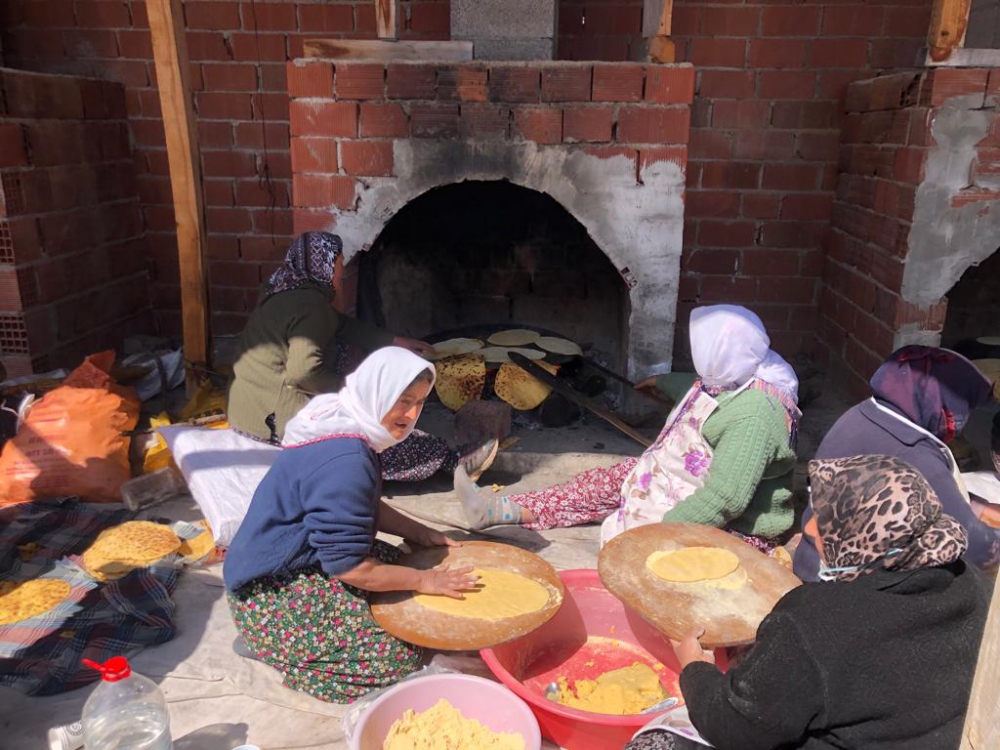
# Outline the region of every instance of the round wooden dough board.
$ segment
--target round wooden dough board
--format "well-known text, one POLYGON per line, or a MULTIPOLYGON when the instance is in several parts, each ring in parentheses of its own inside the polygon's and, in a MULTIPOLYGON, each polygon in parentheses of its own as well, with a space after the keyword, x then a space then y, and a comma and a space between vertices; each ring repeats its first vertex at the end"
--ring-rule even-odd
POLYGON ((706 633, 699 641, 706 649, 753 643, 758 625, 783 595, 801 583, 792 572, 731 534, 709 526, 683 523, 655 523, 629 530, 612 539, 600 552, 597 570, 606 588, 668 637, 678 640, 695 628, 704 626, 706 633), (672 583, 656 576, 646 566, 647 556, 658 551, 678 550, 687 547, 713 547, 729 550, 737 556, 747 575, 747 581, 742 587, 733 590, 716 587, 709 582, 689 583, 672 583))
POLYGON ((475 650, 491 647, 520 637, 536 629, 556 614, 563 600, 564 588, 554 568, 540 557, 514 546, 489 542, 465 542, 462 547, 441 547, 425 548, 401 557, 396 563, 419 569, 429 569, 445 563, 457 567, 471 565, 481 568, 492 568, 520 574, 545 586, 550 592, 548 604, 539 611, 496 621, 456 617, 432 610, 417 603, 412 592, 390 592, 375 595, 372 600, 372 612, 377 623, 396 638, 421 646, 441 650, 475 650))

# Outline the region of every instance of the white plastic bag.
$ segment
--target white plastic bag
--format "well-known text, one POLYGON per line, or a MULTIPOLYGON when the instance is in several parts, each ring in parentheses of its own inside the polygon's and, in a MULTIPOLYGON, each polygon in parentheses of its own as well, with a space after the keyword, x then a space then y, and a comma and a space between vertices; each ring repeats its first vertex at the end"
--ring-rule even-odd
POLYGON ((186 482, 193 498, 200 508, 212 529, 216 543, 226 545, 230 543, 246 514, 255 491, 282 448, 252 440, 229 429, 212 429, 187 425, 172 425, 158 428, 186 482))

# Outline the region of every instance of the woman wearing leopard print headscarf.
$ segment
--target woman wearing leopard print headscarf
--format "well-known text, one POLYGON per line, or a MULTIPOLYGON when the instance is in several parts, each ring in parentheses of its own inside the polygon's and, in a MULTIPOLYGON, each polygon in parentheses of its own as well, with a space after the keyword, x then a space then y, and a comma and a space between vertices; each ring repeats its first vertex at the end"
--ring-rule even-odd
MULTIPOLYGON (((675 649, 683 669, 680 682, 692 723, 718 750, 763 750, 784 748, 882 750, 941 750, 958 747, 989 603, 989 590, 980 571, 960 559, 967 547, 966 531, 943 510, 933 490, 918 471, 896 457, 869 455, 809 462, 812 517, 810 535, 817 543, 823 582, 808 583, 786 594, 759 626, 755 644, 739 665, 724 675, 708 662, 693 632, 675 649)), ((638 736, 629 750, 683 747, 658 729, 638 736)))

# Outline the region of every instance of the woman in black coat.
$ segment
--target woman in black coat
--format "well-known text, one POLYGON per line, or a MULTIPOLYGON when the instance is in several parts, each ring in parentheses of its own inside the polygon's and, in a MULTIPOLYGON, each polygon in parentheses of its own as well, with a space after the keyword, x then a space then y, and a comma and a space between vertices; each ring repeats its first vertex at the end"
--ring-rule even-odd
MULTIPOLYGON (((743 661, 724 675, 712 664, 692 633, 676 647, 682 670, 680 684, 692 722, 705 739, 721 750, 764 750, 794 748, 809 750, 953 750, 958 747, 989 603, 989 590, 981 573, 960 559, 968 544, 965 530, 947 514, 926 481, 911 465, 889 456, 858 456, 809 462, 813 517, 809 534, 817 540, 822 583, 806 583, 785 595, 759 626, 756 642, 743 661)), ((660 730, 639 735, 627 749, 697 747, 660 730)))

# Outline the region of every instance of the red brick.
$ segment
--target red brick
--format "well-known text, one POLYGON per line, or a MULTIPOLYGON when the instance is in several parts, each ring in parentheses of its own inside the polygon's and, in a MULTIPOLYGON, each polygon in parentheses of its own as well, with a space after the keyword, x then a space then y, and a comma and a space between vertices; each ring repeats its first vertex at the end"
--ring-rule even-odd
MULTIPOLYGON (((73 3, 76 19, 76 25, 82 28, 127 28, 131 26, 128 9, 125 3, 115 0, 108 1, 100 0, 90 0, 86 2, 77 2, 73 3)), ((66 5, 70 4, 65 0, 61 0, 66 5)))
POLYGON ((700 74, 698 93, 700 97, 714 98, 749 98, 754 95, 755 87, 755 76, 753 71, 741 70, 703 70, 700 74))
POLYGON ((728 303, 743 304, 755 302, 757 298, 757 280, 751 278, 731 276, 718 276, 711 275, 702 277, 701 284, 701 302, 708 303, 728 303))
POLYGON ((274 63, 285 62, 288 58, 285 35, 273 34, 232 33, 227 36, 232 50, 232 58, 238 61, 255 62, 261 61, 274 63))
POLYGON ((389 103, 385 104, 379 104, 361 103, 360 108, 360 137, 379 137, 402 138, 407 136, 408 132, 407 116, 401 105, 389 103))
POLYGON ((710 249, 694 248, 682 255, 682 271, 705 274, 722 275, 734 273, 739 269, 739 263, 740 255, 739 251, 732 249, 710 249))
POLYGON ((279 261, 284 259, 286 253, 287 245, 281 238, 263 237, 240 237, 239 242, 239 256, 250 261, 279 261))
POLYGON ((873 68, 909 68, 923 66, 926 58, 924 51, 925 37, 911 39, 876 39, 872 41, 871 52, 871 64, 873 68))
POLYGON ((562 141, 562 111, 558 109, 548 108, 518 108, 514 110, 514 126, 516 130, 523 138, 542 144, 555 144, 562 141))
POLYGON ((374 36, 376 32, 376 17, 374 3, 370 5, 354 5, 354 17, 355 33, 361 35, 370 36, 374 36))
POLYGON ((289 149, 289 127, 285 123, 277 122, 267 122, 266 129, 263 122, 236 123, 234 130, 236 148, 244 149, 260 150, 266 146, 273 156, 275 151, 284 151, 289 149))
MULTIPOLYGON (((293 213, 293 233, 296 235, 311 231, 332 231, 333 227, 332 217, 328 211, 316 210, 310 210, 302 208, 296 208, 293 213)), ((335 304, 336 308, 340 309, 340 306, 335 304)))
POLYGON ((291 155, 294 173, 334 173, 338 171, 337 141, 329 138, 294 138, 291 142, 291 155))
POLYGON ((926 153, 922 148, 903 148, 896 152, 893 170, 894 179, 900 182, 917 185, 921 182, 926 153))
POLYGON ((760 244, 765 247, 784 248, 817 248, 822 240, 826 225, 815 221, 765 221, 762 225, 760 244))
POLYGON ((830 8, 824 13, 822 27, 822 35, 827 36, 877 36, 882 24, 885 9, 869 4, 847 6, 839 5, 835 8, 830 8))
POLYGON ((590 101, 593 71, 591 66, 568 66, 566 67, 547 67, 542 70, 541 99, 545 102, 585 102, 590 101))
POLYGON ((820 72, 819 93, 820 98, 844 100, 847 86, 851 83, 870 77, 871 72, 867 70, 825 70, 820 72))
POLYGON ((27 147, 21 125, 13 123, 0 123, 0 168, 28 166, 27 147))
POLYGON ((617 140, 622 143, 666 143, 687 144, 690 132, 690 113, 689 109, 642 107, 621 107, 617 131, 617 140))
POLYGON ((252 100, 250 94, 226 93, 206 93, 196 94, 196 105, 198 114, 201 118, 212 119, 243 120, 251 119, 253 113, 252 108, 252 100))
POLYGON ((410 31, 423 35, 427 38, 432 38, 446 39, 450 29, 450 9, 446 3, 416 3, 410 5, 410 21, 409 25, 410 31))
MULTIPOLYGON (((822 8, 813 6, 792 6, 783 4, 779 6, 772 6, 764 9, 761 24, 761 34, 765 36, 798 37, 806 36, 811 37, 818 35, 822 8)), ((837 12, 832 7, 829 12, 837 12)))
POLYGON ((741 68, 745 66, 747 45, 745 39, 730 39, 696 38, 691 41, 690 62, 699 67, 726 67, 741 68))
POLYGON ((628 102, 642 101, 644 72, 642 65, 632 64, 606 65, 596 64, 593 70, 593 101, 628 102))
POLYGON ((293 179, 293 204, 298 207, 317 208, 335 207, 346 209, 355 208, 357 183, 354 178, 340 175, 322 175, 294 174, 293 179))
POLYGON ((369 176, 392 176, 394 160, 393 153, 393 145, 391 141, 341 141, 340 148, 341 164, 345 172, 352 175, 369 176))
POLYGON ((686 171, 688 166, 687 155, 687 148, 683 146, 674 146, 670 147, 660 147, 644 148, 639 151, 639 165, 640 171, 661 162, 666 162, 674 164, 680 169, 682 173, 686 171))
MULTIPOLYGON (((40 2, 26 3, 20 3, 21 23, 31 27, 43 28, 74 28, 75 24, 73 4, 64 0, 44 0, 40 2)), ((13 2, 4 7, 9 13, 15 9, 13 2)), ((10 29, 13 24, 5 26, 10 29)))
POLYGON ((152 59, 153 55, 152 49, 151 36, 149 30, 119 30, 117 33, 120 53, 122 57, 127 58, 152 59))
MULTIPOLYGON (((780 41, 772 39, 751 39, 749 49, 749 68, 795 68, 804 67, 808 48, 808 42, 801 40, 784 39, 780 41)), ((742 63, 735 67, 743 67, 742 63)))
POLYGON ((214 91, 229 91, 233 92, 246 91, 256 91, 258 87, 257 68, 252 65, 247 65, 229 63, 225 64, 207 64, 202 66, 202 72, 206 90, 214 91))
POLYGON ((64 32, 64 46, 68 56, 79 58, 116 58, 119 54, 117 36, 115 32, 110 30, 96 30, 84 31, 79 30, 70 32, 64 32))
POLYGON ((286 70, 286 64, 268 63, 262 63, 259 67, 259 72, 262 90, 270 92, 288 92, 288 82, 286 70))
POLYGON ((595 29, 600 29, 602 34, 615 35, 640 35, 642 31, 642 7, 635 5, 630 6, 623 3, 608 5, 586 5, 586 17, 587 25, 595 29))
POLYGON ((760 8, 738 6, 720 7, 709 7, 700 8, 701 23, 700 30, 703 35, 715 37, 723 36, 750 37, 757 35, 760 16, 760 8))
POLYGON ((939 106, 952 97, 959 96, 985 96, 987 86, 989 71, 982 69, 936 69, 930 73, 929 77, 925 80, 921 98, 921 104, 928 104, 932 106, 939 106))
POLYGON ((510 113, 509 109, 492 104, 481 104, 474 103, 462 105, 461 110, 460 137, 474 139, 505 138, 509 136, 510 126, 510 113))
POLYGON ((236 234, 251 231, 253 227, 249 211, 241 208, 207 208, 206 212, 207 226, 210 233, 227 233, 236 234))
POLYGON ((252 102, 255 119, 289 121, 289 99, 286 93, 257 93, 252 95, 252 102))
POLYGON ((780 208, 780 197, 775 194, 757 192, 745 194, 743 198, 742 215, 747 218, 760 219, 774 219, 778 217, 780 208))
POLYGON ((781 71, 761 71, 760 76, 760 96, 764 99, 812 99, 815 94, 816 86, 816 73, 808 71, 781 71))
POLYGON ((824 161, 832 161, 837 158, 839 147, 839 134, 835 132, 828 133, 799 133, 796 138, 795 151, 796 156, 807 160, 824 161))
POLYGON ((358 106, 354 103, 342 102, 311 102, 295 99, 290 105, 291 135, 327 137, 357 137, 358 106))
POLYGON ((686 215, 691 218, 707 217, 728 219, 738 215, 740 200, 740 192, 733 190, 703 190, 701 191, 689 191, 685 200, 686 215))
POLYGON ((629 148, 618 146, 586 146, 582 148, 582 152, 587 155, 602 159, 615 159, 624 157, 633 163, 628 168, 629 174, 634 170, 638 159, 638 151, 633 148, 629 148))
POLYGON ((437 95, 440 100, 471 102, 485 102, 487 98, 488 72, 487 67, 475 67, 463 66, 452 68, 441 68, 437 70, 437 95))
POLYGON ((258 286, 261 282, 260 267, 257 263, 214 261, 209 263, 209 274, 212 285, 251 288, 258 286))
POLYGON ((869 53, 869 43, 867 39, 820 39, 813 42, 810 60, 811 67, 820 68, 862 68, 867 66, 869 53))
POLYGON ((829 221, 832 215, 833 196, 829 194, 792 194, 785 197, 782 203, 781 218, 787 220, 822 220, 829 221))
POLYGON ((198 29, 231 30, 240 28, 240 18, 238 2, 191 2, 184 5, 186 28, 198 29))
POLYGON ((352 9, 350 5, 334 5, 325 3, 318 5, 297 5, 299 30, 303 32, 349 32, 353 30, 354 22, 352 9))
POLYGON ((383 99, 384 93, 385 67, 380 63, 338 63, 335 68, 335 76, 336 98, 341 99, 383 99))
POLYGON ((532 67, 505 67, 497 66, 491 68, 489 84, 490 96, 490 101, 518 103, 539 102, 540 70, 532 67))
POLYGON ((610 107, 568 107, 564 110, 563 139, 568 142, 601 142, 610 141, 612 137, 613 111, 610 107))
POLYGON ((232 207, 236 205, 234 195, 233 187, 234 183, 232 179, 215 180, 205 179, 203 182, 203 194, 206 206, 213 206, 232 207))
POLYGON ((459 134, 459 110, 458 105, 415 105, 411 108, 410 119, 410 133, 411 137, 443 138, 454 137, 459 134))
POLYGON ((692 157, 703 158, 728 158, 732 156, 734 151, 732 138, 731 134, 707 129, 693 129, 690 136, 690 149, 692 157))
POLYGON ((753 244, 755 225, 752 221, 718 221, 704 220, 699 223, 697 239, 700 246, 723 247, 748 247, 753 244))
POLYGON ((759 185, 761 167, 759 163, 727 161, 723 162, 706 162, 701 165, 701 185, 705 188, 725 188, 756 189, 759 185))
POLYGON ((434 99, 436 95, 436 68, 431 64, 389 64, 387 74, 387 94, 389 98, 400 99, 434 99))
POLYGON ((771 102, 756 100, 723 100, 714 102, 712 113, 712 126, 716 128, 731 129, 759 129, 767 127, 770 123, 771 115, 771 102))
POLYGON ((673 67, 650 65, 646 71, 646 80, 644 96, 645 101, 660 103, 690 104, 693 100, 694 92, 695 70, 691 66, 673 67))
POLYGON ((775 103, 772 112, 771 124, 775 127, 793 129, 826 129, 835 125, 839 107, 835 102, 827 101, 784 102, 780 101, 775 103))
POLYGON ((296 19, 295 6, 290 3, 271 3, 249 2, 243 1, 242 6, 242 13, 243 29, 250 31, 296 31, 296 19))
POLYGON ((763 302, 779 302, 783 304, 815 304, 816 282, 807 282, 797 277, 779 277, 765 276, 759 279, 759 299, 763 302))
POLYGON ((762 187, 766 189, 802 191, 815 190, 822 173, 822 168, 811 164, 767 164, 764 168, 762 187))
POLYGON ((883 31, 882 35, 890 37, 921 38, 926 38, 928 27, 930 23, 930 5, 918 8, 905 7, 891 7, 887 9, 883 31))
POLYGON ((287 85, 288 95, 292 98, 325 97, 329 98, 333 92, 333 66, 327 62, 321 62, 305 64, 300 64, 290 61, 287 65, 287 85))
POLYGON ((740 270, 747 275, 774 276, 792 276, 797 274, 799 270, 799 250, 788 250, 764 248, 756 248, 744 254, 740 270))

